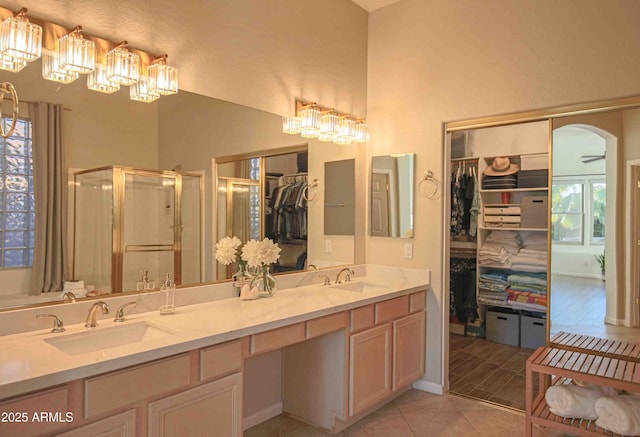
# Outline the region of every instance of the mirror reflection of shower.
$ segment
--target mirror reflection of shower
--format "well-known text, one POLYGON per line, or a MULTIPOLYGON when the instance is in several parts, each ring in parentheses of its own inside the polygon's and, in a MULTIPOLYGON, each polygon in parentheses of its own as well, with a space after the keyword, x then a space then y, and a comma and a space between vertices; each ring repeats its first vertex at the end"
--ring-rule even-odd
POLYGON ((98 294, 136 290, 147 270, 146 280, 157 287, 166 273, 170 273, 177 284, 201 282, 202 278, 202 176, 197 174, 183 174, 170 171, 144 170, 115 166, 82 171, 75 174, 74 245, 73 275, 75 280, 82 280, 85 284, 94 286, 98 294))

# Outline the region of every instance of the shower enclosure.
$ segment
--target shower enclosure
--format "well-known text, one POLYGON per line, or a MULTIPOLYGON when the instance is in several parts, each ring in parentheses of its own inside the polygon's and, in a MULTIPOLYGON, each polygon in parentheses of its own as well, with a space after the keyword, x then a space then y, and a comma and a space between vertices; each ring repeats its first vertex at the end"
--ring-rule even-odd
POLYGON ((145 170, 115 166, 80 171, 74 174, 74 217, 73 276, 75 280, 83 280, 86 285, 94 285, 98 291, 115 293, 125 291, 136 290, 144 271, 148 270, 148 279, 155 282, 155 287, 159 287, 166 273, 170 273, 177 284, 197 283, 203 281, 203 179, 201 175, 167 171, 145 170))

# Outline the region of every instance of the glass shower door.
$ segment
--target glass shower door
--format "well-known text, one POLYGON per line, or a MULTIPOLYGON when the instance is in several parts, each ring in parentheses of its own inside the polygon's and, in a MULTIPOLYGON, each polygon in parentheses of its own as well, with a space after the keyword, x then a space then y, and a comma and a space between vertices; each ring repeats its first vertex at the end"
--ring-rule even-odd
POLYGON ((145 270, 147 270, 149 280, 155 283, 156 288, 161 286, 166 273, 170 273, 177 283, 181 283, 180 239, 181 227, 176 225, 179 221, 178 201, 179 179, 174 175, 146 173, 140 171, 124 171, 124 199, 122 223, 123 241, 122 291, 136 290, 145 270))

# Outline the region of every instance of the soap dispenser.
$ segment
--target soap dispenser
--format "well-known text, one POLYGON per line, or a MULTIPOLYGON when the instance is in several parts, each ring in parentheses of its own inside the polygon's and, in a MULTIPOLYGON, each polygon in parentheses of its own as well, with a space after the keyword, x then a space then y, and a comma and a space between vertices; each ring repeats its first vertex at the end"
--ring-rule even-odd
POLYGON ((150 290, 155 288, 155 281, 150 281, 148 275, 148 269, 145 269, 142 271, 143 275, 141 279, 141 280, 136 283, 136 290, 139 291, 150 290))
POLYGON ((165 280, 160 290, 160 297, 161 301, 160 308, 160 314, 162 315, 171 314, 175 312, 175 285, 171 278, 170 274, 166 272, 165 280))

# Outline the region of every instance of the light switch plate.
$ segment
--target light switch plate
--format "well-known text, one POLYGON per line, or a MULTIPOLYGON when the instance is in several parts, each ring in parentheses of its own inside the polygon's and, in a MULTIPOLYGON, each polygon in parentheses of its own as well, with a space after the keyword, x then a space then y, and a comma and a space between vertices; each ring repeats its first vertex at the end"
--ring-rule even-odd
POLYGON ((404 246, 404 258, 407 259, 412 259, 413 257, 413 244, 411 243, 406 243, 404 246))
POLYGON ((325 240, 325 252, 327 253, 331 253, 332 251, 332 241, 330 240, 325 240))

